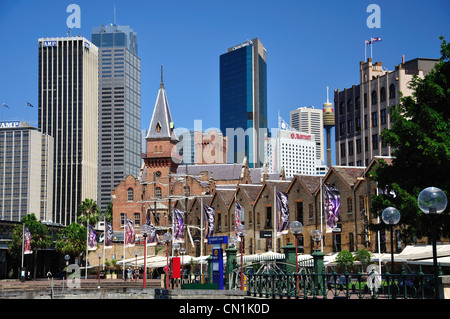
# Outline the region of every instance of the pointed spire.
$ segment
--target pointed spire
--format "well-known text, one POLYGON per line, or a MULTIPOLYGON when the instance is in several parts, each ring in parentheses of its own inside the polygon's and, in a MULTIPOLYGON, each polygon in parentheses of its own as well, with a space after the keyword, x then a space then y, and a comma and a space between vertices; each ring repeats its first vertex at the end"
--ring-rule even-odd
POLYGON ((160 88, 164 88, 163 77, 163 65, 161 65, 161 79, 160 88))

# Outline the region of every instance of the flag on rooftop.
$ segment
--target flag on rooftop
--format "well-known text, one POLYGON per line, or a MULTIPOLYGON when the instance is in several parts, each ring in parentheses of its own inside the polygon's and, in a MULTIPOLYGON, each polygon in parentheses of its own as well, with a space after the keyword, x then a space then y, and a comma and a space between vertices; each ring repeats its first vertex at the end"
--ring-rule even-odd
POLYGON ((375 37, 377 38, 371 38, 371 41, 372 43, 377 42, 381 42, 381 38, 379 37, 375 37))
POLYGON ((34 107, 31 103, 27 102, 27 106, 34 107))
POLYGON ((2 102, 2 106, 7 107, 5 108, 9 108, 8 104, 7 106, 4 102, 2 102))

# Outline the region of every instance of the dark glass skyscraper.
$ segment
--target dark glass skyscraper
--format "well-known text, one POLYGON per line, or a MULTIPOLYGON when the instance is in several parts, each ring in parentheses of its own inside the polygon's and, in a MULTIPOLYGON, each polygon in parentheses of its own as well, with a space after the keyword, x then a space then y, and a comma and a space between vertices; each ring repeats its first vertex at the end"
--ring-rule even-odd
POLYGON ((94 28, 91 37, 92 43, 99 47, 99 112, 98 193, 98 203, 103 212, 106 208, 107 204, 112 201, 111 192, 118 184, 122 180, 131 174, 137 178, 142 163, 141 152, 141 135, 140 131, 141 123, 140 119, 141 111, 140 59, 137 55, 137 34, 128 26, 122 26, 112 24, 94 28))
POLYGON ((267 51, 257 37, 234 47, 228 49, 226 53, 220 56, 220 128, 223 134, 228 137, 228 145, 227 162, 232 163, 242 162, 245 155, 251 167, 260 167, 264 158, 263 152, 264 140, 264 129, 267 129, 267 51))

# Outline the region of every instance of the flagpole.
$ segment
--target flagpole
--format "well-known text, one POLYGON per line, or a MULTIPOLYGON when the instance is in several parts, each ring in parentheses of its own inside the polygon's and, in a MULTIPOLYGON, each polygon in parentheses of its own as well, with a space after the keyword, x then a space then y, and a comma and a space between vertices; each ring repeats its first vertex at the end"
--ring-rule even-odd
POLYGON ((22 272, 24 261, 24 231, 25 225, 23 222, 23 226, 22 241, 22 253, 21 268, 22 268, 21 270, 22 272))
MULTIPOLYGON (((370 48, 371 50, 371 56, 372 60, 373 60, 372 53, 372 49, 373 41, 371 40, 370 48)), ((373 62, 373 61, 372 61, 372 62, 373 62)))
POLYGON ((320 230, 322 235, 321 238, 321 250, 323 253, 323 205, 322 201, 323 195, 323 188, 322 177, 320 177, 320 228, 321 226, 320 230))
POLYGON ((102 270, 104 270, 105 264, 105 257, 106 249, 105 251, 106 238, 107 234, 106 233, 106 213, 104 216, 104 232, 103 249, 103 261, 102 270))
POLYGON ((201 197, 201 228, 200 226, 201 230, 200 231, 201 235, 200 246, 201 244, 200 257, 200 269, 201 277, 204 278, 202 277, 203 273, 203 264, 202 260, 203 254, 203 197, 201 197))
POLYGON ((367 45, 365 40, 364 43, 365 53, 364 64, 367 60, 366 54, 367 56, 366 51, 367 45))
MULTIPOLYGON (((86 222, 87 233, 86 240, 86 253, 85 270, 85 278, 87 281, 88 261, 88 255, 89 237, 89 222, 88 218, 87 216, 86 222)), ((86 217, 87 215, 88 216, 87 212, 89 211, 86 211, 86 217)))
POLYGON ((124 225, 124 229, 123 244, 123 278, 121 279, 126 280, 125 273, 125 243, 126 233, 126 229, 127 221, 125 217, 124 225))
POLYGON ((274 201, 273 218, 273 241, 274 253, 276 253, 276 248, 277 250, 276 243, 277 238, 276 233, 276 186, 274 186, 274 201))

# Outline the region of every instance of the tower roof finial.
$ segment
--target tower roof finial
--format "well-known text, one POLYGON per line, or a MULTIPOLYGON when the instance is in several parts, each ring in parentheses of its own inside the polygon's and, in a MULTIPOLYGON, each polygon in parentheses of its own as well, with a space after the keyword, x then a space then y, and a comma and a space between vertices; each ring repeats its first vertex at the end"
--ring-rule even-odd
POLYGON ((164 88, 163 77, 163 65, 161 65, 161 79, 160 88, 164 88))

